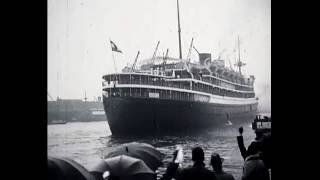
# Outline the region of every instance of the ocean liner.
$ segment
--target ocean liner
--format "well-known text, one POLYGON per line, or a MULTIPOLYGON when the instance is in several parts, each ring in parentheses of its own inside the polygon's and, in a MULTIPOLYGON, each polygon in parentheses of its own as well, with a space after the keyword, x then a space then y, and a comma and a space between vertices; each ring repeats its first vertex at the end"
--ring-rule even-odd
POLYGON ((192 39, 187 58, 182 58, 179 12, 179 5, 177 0, 178 22, 179 54, 179 58, 168 57, 168 48, 166 54, 162 57, 155 55, 158 48, 159 40, 153 56, 143 63, 140 67, 136 67, 139 51, 132 67, 125 67, 121 73, 112 73, 103 76, 102 88, 103 92, 103 103, 110 129, 113 135, 144 134, 161 134, 175 132, 180 132, 201 131, 223 125, 228 125, 248 122, 252 122, 257 112, 258 98, 255 97, 254 86, 255 76, 244 76, 241 72, 241 67, 245 64, 240 61, 240 43, 239 46, 239 54, 236 65, 238 69, 237 71, 226 67, 224 60, 220 59, 211 60, 211 53, 199 53, 196 48, 192 45, 193 39, 192 39), (196 50, 199 56, 199 61, 196 63, 190 61, 190 53, 192 49, 196 50))

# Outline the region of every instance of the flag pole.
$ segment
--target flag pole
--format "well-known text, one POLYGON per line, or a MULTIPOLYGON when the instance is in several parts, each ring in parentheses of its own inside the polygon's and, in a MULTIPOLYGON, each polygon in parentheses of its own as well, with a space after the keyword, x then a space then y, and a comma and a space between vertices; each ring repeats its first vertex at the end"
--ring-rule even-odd
POLYGON ((114 56, 113 49, 112 51, 111 39, 109 39, 111 49, 112 53, 113 61, 114 61, 115 73, 117 73, 117 69, 114 56))
POLYGON ((117 73, 117 69, 116 65, 113 51, 112 50, 112 55, 114 63, 115 71, 115 73, 117 73))

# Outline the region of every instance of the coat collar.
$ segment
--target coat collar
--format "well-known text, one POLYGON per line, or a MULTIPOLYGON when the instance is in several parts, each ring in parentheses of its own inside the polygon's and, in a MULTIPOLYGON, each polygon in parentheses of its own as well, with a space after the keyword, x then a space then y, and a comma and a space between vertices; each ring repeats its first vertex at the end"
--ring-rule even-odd
POLYGON ((258 154, 251 155, 247 157, 245 161, 254 160, 262 159, 261 158, 260 153, 256 153, 258 154))
POLYGON ((205 167, 205 164, 202 162, 195 162, 193 165, 193 167, 205 167))

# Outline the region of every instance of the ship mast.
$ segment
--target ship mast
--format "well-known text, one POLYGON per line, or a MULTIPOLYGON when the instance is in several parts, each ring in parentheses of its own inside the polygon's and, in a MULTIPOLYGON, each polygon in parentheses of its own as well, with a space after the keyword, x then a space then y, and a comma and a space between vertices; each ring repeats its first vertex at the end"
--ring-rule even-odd
POLYGON ((241 73, 241 67, 240 54, 240 44, 239 35, 238 37, 238 65, 240 75, 241 73))
POLYGON ((177 1, 177 5, 178 19, 178 31, 179 45, 179 58, 182 59, 182 55, 181 44, 181 32, 180 23, 179 8, 179 4, 178 0, 177 1))
POLYGON ((247 64, 241 62, 240 57, 240 44, 239 35, 238 37, 238 61, 236 65, 237 67, 238 65, 239 72, 241 76, 242 72, 241 74, 241 67, 247 64))

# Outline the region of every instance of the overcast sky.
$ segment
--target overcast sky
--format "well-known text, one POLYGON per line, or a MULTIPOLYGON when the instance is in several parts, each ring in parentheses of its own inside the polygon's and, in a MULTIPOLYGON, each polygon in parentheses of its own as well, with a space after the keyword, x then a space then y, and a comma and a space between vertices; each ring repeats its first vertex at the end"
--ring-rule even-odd
MULTIPOLYGON (((138 50, 140 50, 139 60, 150 58, 159 39, 160 43, 157 55, 161 55, 169 47, 169 56, 178 57, 177 13, 176 0, 48 0, 48 91, 54 99, 58 94, 61 98, 76 99, 84 98, 85 90, 89 101, 102 94, 101 82, 103 74, 115 72, 109 40, 113 40, 123 53, 114 53, 117 68, 119 72, 126 64, 133 62, 138 50)), ((179 0, 180 12, 182 44, 182 52, 184 59, 187 55, 191 40, 193 36, 195 47, 201 52, 210 52, 215 59, 223 51, 221 57, 227 59, 226 64, 229 65, 228 56, 234 65, 235 49, 237 49, 237 36, 240 35, 241 57, 246 64, 243 68, 243 72, 256 77, 256 88, 257 94, 264 91, 264 85, 271 86, 271 0, 179 0)), ((196 52, 192 51, 192 57, 196 57, 196 52)))

